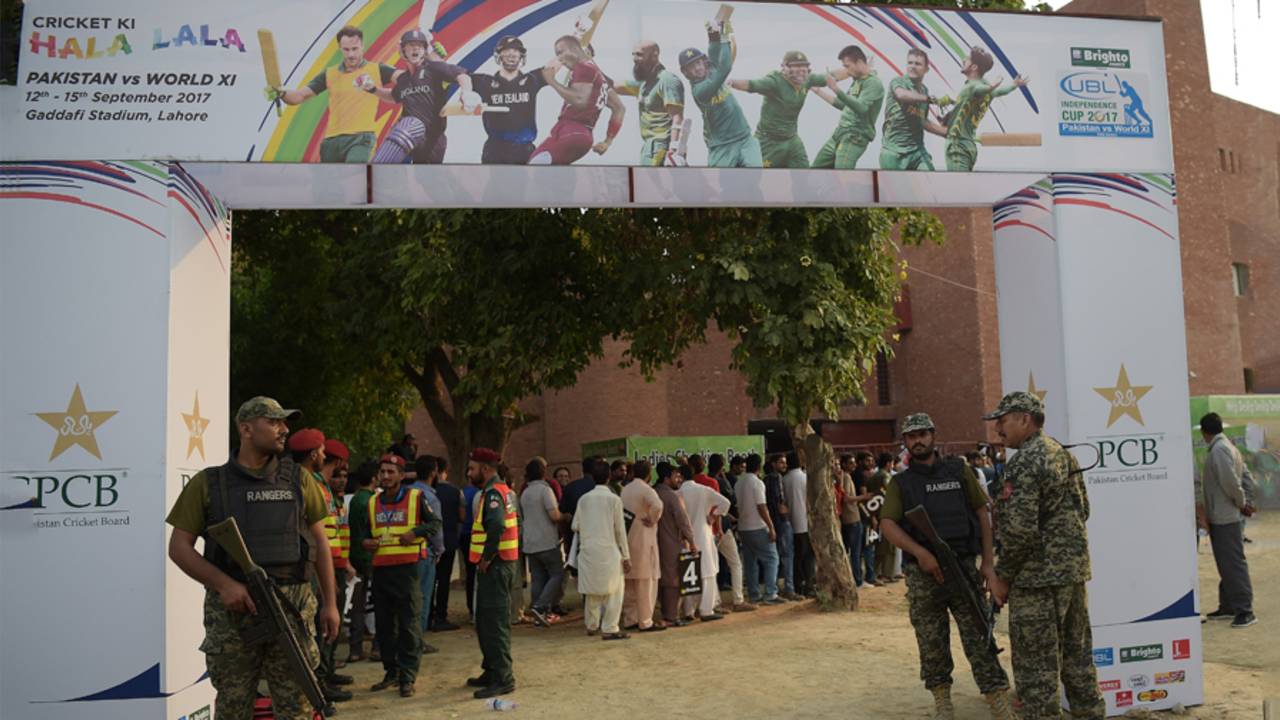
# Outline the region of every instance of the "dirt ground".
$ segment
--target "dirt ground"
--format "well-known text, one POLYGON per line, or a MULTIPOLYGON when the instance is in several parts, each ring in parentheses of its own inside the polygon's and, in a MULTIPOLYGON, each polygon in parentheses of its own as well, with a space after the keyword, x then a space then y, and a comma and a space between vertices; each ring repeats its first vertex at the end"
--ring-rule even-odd
MULTIPOLYGON (((518 687, 508 698, 516 703, 515 716, 530 718, 585 718, 599 715, 669 717, 917 719, 929 717, 930 697, 918 680, 917 648, 907 618, 903 583, 867 589, 860 592, 861 608, 857 613, 822 614, 808 601, 728 616, 727 620, 610 642, 586 637, 579 612, 549 630, 520 625, 513 629, 513 653, 518 687)), ((1182 717, 1240 720, 1261 718, 1263 699, 1280 697, 1280 637, 1273 628, 1280 617, 1280 513, 1270 513, 1249 524, 1248 534, 1255 542, 1247 546, 1259 624, 1244 630, 1231 630, 1226 622, 1204 626, 1206 702, 1182 717)), ((340 704, 338 717, 387 720, 415 717, 470 718, 490 712, 463 685, 465 678, 478 673, 480 657, 471 625, 460 630, 427 636, 442 652, 425 656, 415 698, 401 699, 393 689, 371 694, 367 687, 381 678, 381 665, 364 661, 343 669, 357 678, 354 701, 340 704)), ((952 644, 957 666, 955 695, 958 718, 990 718, 974 685, 954 630, 952 644)), ((1218 579, 1205 541, 1199 553, 1203 608, 1216 608, 1218 579)), ((451 602, 455 622, 466 616, 462 592, 455 592, 451 602)), ((1003 626, 998 641, 1008 647, 1003 626)), ((1150 717, 1174 717, 1169 713, 1154 713, 1150 717)), ((1001 655, 1008 670, 1008 653, 1001 655)))

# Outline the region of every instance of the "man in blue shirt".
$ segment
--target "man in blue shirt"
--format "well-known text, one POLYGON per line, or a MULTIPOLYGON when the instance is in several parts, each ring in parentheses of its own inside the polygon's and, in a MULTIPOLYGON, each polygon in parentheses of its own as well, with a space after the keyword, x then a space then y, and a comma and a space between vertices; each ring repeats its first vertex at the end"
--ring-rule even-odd
MULTIPOLYGON (((431 614, 434 595, 437 564, 444 553, 444 534, 443 525, 428 537, 426 555, 419 560, 419 581, 423 597, 420 615, 421 632, 426 632, 431 614)), ((429 506, 436 517, 443 517, 441 504, 433 487, 437 473, 436 461, 432 456, 421 456, 415 460, 415 480, 408 486, 420 490, 429 506)), ((438 649, 422 640, 422 654, 438 653, 438 649)))

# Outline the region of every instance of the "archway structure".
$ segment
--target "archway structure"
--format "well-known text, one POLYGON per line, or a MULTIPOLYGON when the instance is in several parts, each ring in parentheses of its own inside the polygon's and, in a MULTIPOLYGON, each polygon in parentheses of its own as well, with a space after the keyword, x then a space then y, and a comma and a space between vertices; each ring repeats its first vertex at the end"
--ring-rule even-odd
MULTIPOLYGON (((192 473, 227 456, 230 215, 237 208, 989 205, 993 208, 1003 386, 1041 393, 1051 435, 1098 448, 1101 462, 1089 472, 1094 659, 1111 713, 1203 700, 1184 320, 1162 27, 1157 21, 854 6, 635 0, 506 0, 490 2, 388 0, 275 3, 118 2, 105 13, 98 3, 31 0, 25 6, 18 88, 0 87, 0 337, 0 638, 0 715, 36 718, 206 718, 212 697, 199 650, 201 590, 165 559, 165 512, 192 473), (484 142, 509 131, 491 121, 518 112, 522 89, 485 90, 499 37, 518 35, 536 68, 574 25, 594 49, 596 62, 622 86, 635 43, 654 37, 671 69, 682 46, 706 50, 746 83, 703 93, 673 74, 683 97, 640 89, 646 133, 662 135, 662 115, 680 107, 692 120, 686 167, 646 167, 632 98, 612 149, 560 167, 479 165, 484 142), (707 166, 719 137, 695 107, 737 103, 775 161, 786 134, 814 153, 841 118, 801 81, 794 119, 765 121, 764 96, 796 106, 771 72, 800 49, 816 69, 839 66, 838 52, 858 45, 901 112, 893 83, 923 50, 929 88, 921 116, 968 132, 885 150, 883 136, 894 120, 866 111, 875 135, 853 170, 707 166), (367 104, 359 85, 391 83, 402 32, 429 28, 449 59, 473 76, 484 103, 507 110, 451 119, 444 164, 366 164, 404 115, 398 103, 367 104), (361 28, 368 69, 342 70, 337 31, 347 25, 361 28), (264 67, 271 84, 315 93, 281 112, 263 95, 264 67), (969 172, 897 171, 917 149, 969 172), (992 64, 985 85, 964 91, 973 46, 984 47, 992 64), (367 132, 368 156, 353 164, 321 164, 320 155, 346 151, 367 132), (723 56, 703 27, 733 9, 723 56)), ((533 118, 544 136, 562 103, 547 88, 533 118)), ((869 88, 840 81, 846 96, 869 88)))

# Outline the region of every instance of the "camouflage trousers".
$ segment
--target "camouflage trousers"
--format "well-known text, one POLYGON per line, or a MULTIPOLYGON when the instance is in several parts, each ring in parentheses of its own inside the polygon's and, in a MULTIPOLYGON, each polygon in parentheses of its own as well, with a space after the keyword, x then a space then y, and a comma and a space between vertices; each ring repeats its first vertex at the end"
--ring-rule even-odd
MULTIPOLYGON (((921 665, 921 678, 928 689, 951 684, 954 667, 950 644, 951 638, 949 614, 955 616, 965 655, 970 663, 976 684, 983 694, 1009 687, 1008 676, 995 655, 990 651, 982 634, 968 618, 965 600, 958 594, 937 583, 933 577, 923 572, 915 562, 902 565, 906 578, 910 620, 916 635, 921 665)), ((981 579, 973 558, 961 558, 961 564, 971 581, 981 586, 981 579)))
POLYGON ((1098 687, 1092 652, 1092 637, 1085 583, 1048 587, 1021 588, 1014 584, 1008 599, 1013 671, 1018 695, 1023 704, 1022 717, 1026 720, 1056 719, 1062 717, 1059 690, 1060 679, 1071 709, 1071 717, 1101 720, 1105 717, 1105 704, 1098 687))
MULTIPOLYGON (((310 720, 313 712, 305 694, 290 672, 286 656, 275 642, 265 643, 253 648, 246 647, 241 640, 240 631, 250 620, 251 616, 230 612, 225 608, 216 592, 206 591, 204 605, 204 621, 206 636, 200 648, 206 655, 207 670, 216 692, 215 713, 217 717, 237 720, 251 718, 260 680, 266 679, 272 700, 275 717, 284 720, 310 720)), ((281 591, 295 606, 303 618, 315 618, 318 603, 308 583, 281 585, 281 591)), ((294 633, 304 648, 313 668, 319 664, 319 653, 309 621, 303 624, 291 616, 294 633)))

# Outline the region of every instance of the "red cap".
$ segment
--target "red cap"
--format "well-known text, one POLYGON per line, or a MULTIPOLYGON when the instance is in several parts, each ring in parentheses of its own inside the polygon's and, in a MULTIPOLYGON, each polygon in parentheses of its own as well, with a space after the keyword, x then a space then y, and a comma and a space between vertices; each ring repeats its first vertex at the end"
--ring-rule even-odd
POLYGON ((346 445, 337 439, 327 439, 324 443, 325 454, 329 457, 335 457, 344 460, 349 460, 350 452, 346 445))
POLYGON ((287 447, 289 451, 296 452, 302 452, 311 451, 325 446, 326 442, 325 436, 320 430, 312 428, 306 428, 295 432, 288 437, 287 447))
POLYGON ((399 455, 393 453, 389 453, 383 455, 380 459, 379 463, 390 463, 398 466, 402 468, 405 466, 405 459, 399 455))
POLYGON ((480 447, 473 450, 469 456, 469 460, 489 464, 495 464, 501 462, 501 457, 498 453, 488 448, 480 447))

